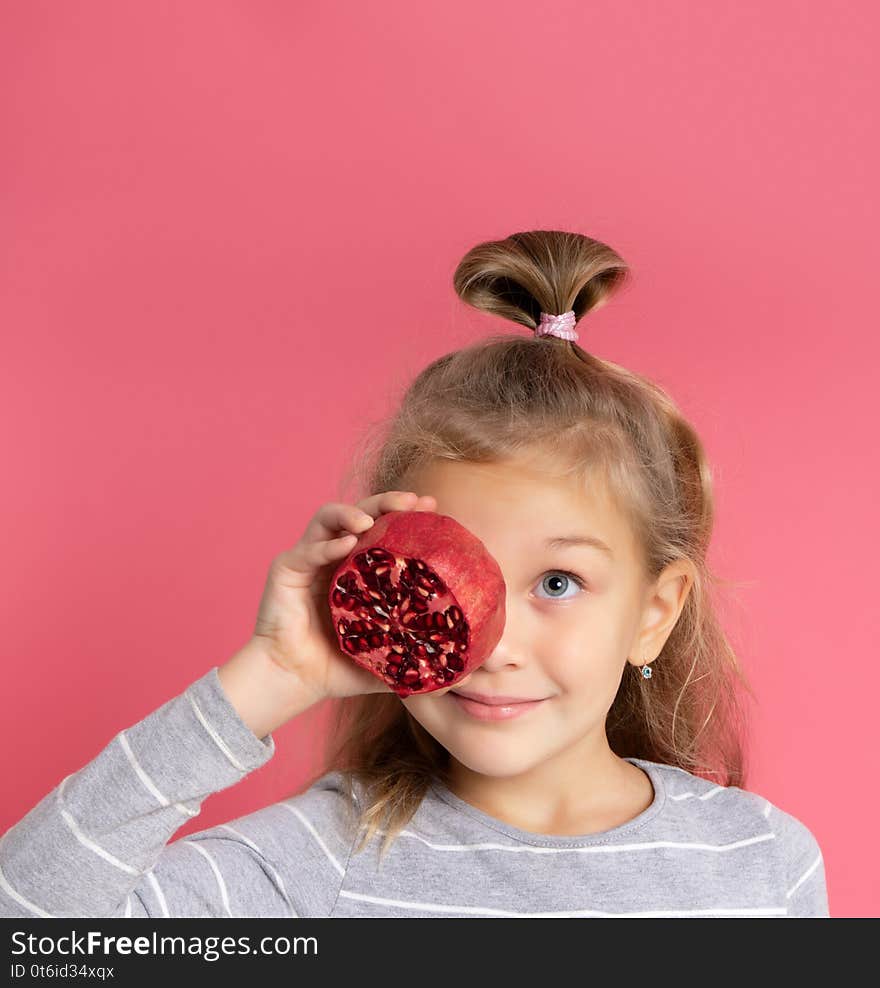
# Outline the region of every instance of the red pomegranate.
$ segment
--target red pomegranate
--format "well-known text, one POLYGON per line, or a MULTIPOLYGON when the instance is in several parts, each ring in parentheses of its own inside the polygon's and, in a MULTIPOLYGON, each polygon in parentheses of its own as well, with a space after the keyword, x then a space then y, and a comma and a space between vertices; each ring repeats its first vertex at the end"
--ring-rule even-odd
POLYGON ((337 568, 330 583, 329 606, 340 646, 356 663, 376 675, 401 697, 447 688, 466 677, 489 656, 499 640, 504 627, 506 587, 500 567, 479 538, 449 516, 430 511, 392 511, 379 516, 337 568))

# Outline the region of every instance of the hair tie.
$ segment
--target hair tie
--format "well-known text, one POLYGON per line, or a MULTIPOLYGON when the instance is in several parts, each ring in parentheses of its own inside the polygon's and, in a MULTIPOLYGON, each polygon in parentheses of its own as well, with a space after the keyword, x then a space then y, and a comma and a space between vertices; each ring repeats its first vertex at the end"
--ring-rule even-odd
POLYGON ((539 325, 535 330, 536 337, 551 335, 570 341, 578 340, 578 334, 574 328, 576 324, 576 317, 573 309, 562 314, 556 315, 541 312, 539 325))

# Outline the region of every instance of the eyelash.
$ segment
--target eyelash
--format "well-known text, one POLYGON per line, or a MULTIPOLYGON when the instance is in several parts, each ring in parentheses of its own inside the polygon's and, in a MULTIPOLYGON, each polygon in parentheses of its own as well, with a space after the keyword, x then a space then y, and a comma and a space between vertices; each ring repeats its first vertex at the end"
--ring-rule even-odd
MULTIPOLYGON (((562 574, 570 579, 582 590, 586 590, 587 588, 585 581, 575 573, 560 569, 555 569, 544 572, 540 582, 542 583, 545 575, 555 573, 562 574)), ((543 600, 562 599, 574 599, 572 598, 558 598, 548 597, 546 598, 538 598, 543 600)))

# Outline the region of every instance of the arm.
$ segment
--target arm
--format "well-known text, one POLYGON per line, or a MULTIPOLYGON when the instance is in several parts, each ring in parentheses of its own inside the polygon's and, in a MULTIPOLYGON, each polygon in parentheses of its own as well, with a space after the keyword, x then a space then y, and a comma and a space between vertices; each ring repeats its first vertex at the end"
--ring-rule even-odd
MULTIPOLYGON (((200 812, 202 802, 213 793, 230 787, 274 756, 275 742, 269 733, 258 736, 249 724, 268 732, 311 705, 317 699, 297 686, 293 676, 279 680, 276 668, 250 642, 223 667, 213 667, 180 694, 116 736, 91 762, 67 777, 0 838, 0 917, 72 917, 163 916, 170 914, 157 870, 184 893, 185 911, 176 915, 209 916, 231 915, 217 880, 216 859, 205 842, 183 840, 166 847, 175 831, 200 812)), ((216 840, 235 853, 235 869, 242 873, 242 885, 269 915, 292 915, 289 899, 259 850, 229 831, 229 840, 216 840)))

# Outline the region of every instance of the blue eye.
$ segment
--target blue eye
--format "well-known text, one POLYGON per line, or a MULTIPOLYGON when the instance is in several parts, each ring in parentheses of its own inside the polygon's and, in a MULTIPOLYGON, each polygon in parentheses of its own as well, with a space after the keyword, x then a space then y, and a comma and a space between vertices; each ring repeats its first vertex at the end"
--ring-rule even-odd
POLYGON ((584 581, 575 574, 567 571, 557 570, 548 571, 548 575, 543 578, 540 585, 547 588, 551 595, 550 597, 542 597, 538 599, 560 599, 567 600, 572 599, 573 595, 569 597, 562 597, 558 594, 566 589, 566 582, 573 583, 583 591, 585 585, 584 581))

